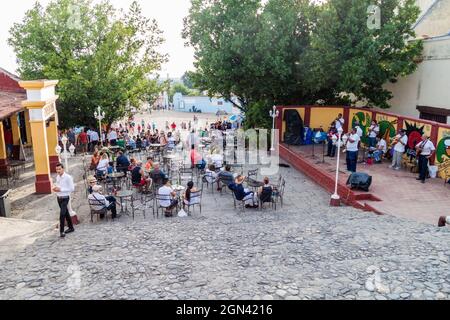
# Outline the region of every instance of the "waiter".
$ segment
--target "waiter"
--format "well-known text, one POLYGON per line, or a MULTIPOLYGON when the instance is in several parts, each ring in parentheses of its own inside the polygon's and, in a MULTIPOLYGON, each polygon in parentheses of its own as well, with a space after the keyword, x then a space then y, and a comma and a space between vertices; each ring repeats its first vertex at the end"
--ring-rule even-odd
POLYGON ((57 195, 58 204, 60 208, 60 234, 61 238, 64 238, 66 234, 71 233, 75 231, 72 222, 68 207, 69 202, 71 193, 75 191, 73 179, 69 174, 65 173, 64 167, 62 164, 58 163, 56 167, 57 176, 56 179, 56 186, 52 189, 57 195), (68 225, 68 228, 65 232, 64 229, 65 219, 68 225))
POLYGON ((419 168, 419 177, 415 180, 419 180, 422 182, 420 183, 425 183, 425 180, 427 176, 428 166, 429 160, 433 154, 435 150, 435 146, 434 145, 427 135, 424 134, 422 137, 422 140, 416 147, 417 154, 419 154, 418 160, 419 168))

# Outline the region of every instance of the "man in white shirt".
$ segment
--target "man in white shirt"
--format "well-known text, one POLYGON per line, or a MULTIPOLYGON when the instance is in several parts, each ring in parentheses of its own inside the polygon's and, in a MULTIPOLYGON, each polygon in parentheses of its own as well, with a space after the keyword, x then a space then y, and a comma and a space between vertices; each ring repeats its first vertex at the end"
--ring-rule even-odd
POLYGON ((159 188, 157 197, 159 202, 160 206, 165 208, 165 216, 167 217, 171 217, 172 215, 172 209, 178 205, 178 201, 176 198, 175 200, 176 194, 170 185, 170 184, 169 180, 165 178, 164 180, 163 178, 163 186, 159 188))
POLYGON ((90 140, 90 151, 92 152, 96 145, 97 146, 99 142, 99 135, 96 131, 92 130, 91 129, 90 134, 88 133, 90 140))
POLYGON ((380 129, 376 120, 373 120, 368 130, 369 132, 368 136, 369 140, 369 147, 375 147, 377 142, 377 139, 376 139, 380 131, 380 129))
POLYGON ((60 208, 60 237, 64 238, 66 234, 71 233, 75 231, 73 225, 70 214, 68 208, 71 193, 75 190, 73 178, 65 172, 63 164, 57 164, 56 169, 57 175, 56 180, 56 184, 53 190, 57 195, 58 204, 60 208), (68 228, 65 232, 64 229, 65 219, 68 225, 68 228))
POLYGON ((359 120, 357 120, 356 119, 355 124, 354 126, 356 130, 356 134, 359 136, 360 139, 360 141, 363 135, 363 131, 360 126, 359 120))
POLYGON ((345 122, 345 121, 342 114, 339 114, 337 119, 335 120, 335 124, 336 130, 339 130, 339 128, 343 128, 343 126, 345 122))
POLYGON ((422 141, 418 144, 416 145, 416 149, 418 156, 419 173, 419 177, 415 180, 419 180, 423 183, 425 183, 425 180, 427 176, 429 160, 434 153, 435 149, 435 147, 432 141, 430 140, 428 136, 424 134, 422 137, 422 141))
POLYGON ((351 133, 348 134, 348 138, 346 148, 347 158, 346 156, 347 166, 347 171, 354 173, 356 170, 358 154, 358 146, 360 139, 359 135, 356 132, 356 128, 353 128, 351 132, 351 133))
POLYGON ((116 130, 113 129, 112 128, 108 134, 108 140, 111 146, 116 146, 117 144, 117 138, 118 138, 116 130))
POLYGON ((392 165, 389 167, 396 170, 400 170, 401 166, 402 157, 406 149, 406 146, 408 142, 408 138, 404 129, 402 129, 396 137, 396 141, 397 141, 394 146, 394 152, 393 156, 392 165))
MULTIPOLYGON (((374 158, 376 162, 381 162, 381 158, 383 154, 386 154, 387 150, 387 145, 386 141, 382 138, 381 137, 377 137, 378 142, 377 142, 375 150, 373 152, 374 158)), ((373 151, 373 148, 372 149, 373 151)))

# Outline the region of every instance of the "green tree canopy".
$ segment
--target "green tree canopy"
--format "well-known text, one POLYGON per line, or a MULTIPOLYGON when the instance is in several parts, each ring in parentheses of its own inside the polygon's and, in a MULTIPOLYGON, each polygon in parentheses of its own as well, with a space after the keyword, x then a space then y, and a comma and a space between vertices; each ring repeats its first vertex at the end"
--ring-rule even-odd
POLYGON ((60 79, 58 87, 59 100, 58 109, 62 127, 77 125, 95 125, 94 110, 100 105, 107 115, 105 121, 109 124, 128 115, 133 107, 140 109, 143 102, 151 102, 160 91, 157 79, 151 77, 160 67, 167 57, 158 52, 158 46, 164 41, 155 21, 144 17, 137 2, 133 2, 128 11, 118 11, 107 1, 94 5, 91 0, 54 0, 45 9, 37 3, 26 14, 22 22, 14 24, 10 31, 9 44, 13 47, 18 59, 19 73, 23 79, 60 79))
POLYGON ((213 95, 220 95, 228 99, 235 94, 241 103, 241 110, 256 115, 259 109, 264 116, 273 104, 312 104, 321 98, 327 104, 350 103, 350 97, 354 97, 354 101, 364 101, 371 105, 387 107, 392 94, 382 86, 387 82, 411 73, 416 69, 415 58, 421 55, 422 45, 421 41, 411 41, 415 36, 412 26, 419 16, 419 10, 414 0, 337 0, 321 1, 299 0, 192 0, 192 7, 185 21, 184 36, 188 44, 194 47, 196 71, 190 76, 195 85, 213 95), (380 27, 369 28, 370 13, 367 9, 372 5, 377 5, 381 13, 380 27))

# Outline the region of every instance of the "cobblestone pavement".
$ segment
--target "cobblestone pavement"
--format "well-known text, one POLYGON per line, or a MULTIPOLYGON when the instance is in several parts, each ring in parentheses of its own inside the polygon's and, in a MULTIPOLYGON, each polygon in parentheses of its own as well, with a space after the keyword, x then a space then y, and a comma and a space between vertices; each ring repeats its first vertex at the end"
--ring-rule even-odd
POLYGON ((448 299, 450 292, 450 234, 449 230, 389 216, 379 216, 345 207, 335 209, 328 207, 329 195, 293 169, 282 169, 282 174, 287 177, 285 206, 275 212, 270 210, 238 212, 233 207, 230 193, 222 195, 209 191, 205 193, 202 216, 197 211, 193 218, 153 218, 150 210, 145 219, 139 215, 134 222, 126 216, 115 222, 84 223, 64 239, 59 239, 56 229, 13 257, 0 261, 0 299, 258 299, 448 299))

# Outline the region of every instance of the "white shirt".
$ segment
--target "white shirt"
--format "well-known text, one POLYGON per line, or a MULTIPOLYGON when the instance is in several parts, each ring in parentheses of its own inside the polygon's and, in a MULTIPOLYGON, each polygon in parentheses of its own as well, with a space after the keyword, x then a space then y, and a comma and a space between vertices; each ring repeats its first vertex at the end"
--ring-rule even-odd
POLYGON ((356 129, 356 133, 359 137, 360 139, 363 135, 363 132, 361 128, 359 127, 361 126, 357 126, 355 127, 356 129))
POLYGON ((166 186, 162 186, 158 191, 159 204, 163 207, 168 207, 171 205, 171 201, 172 197, 171 194, 173 191, 174 190, 170 187, 166 186))
POLYGON ((216 168, 221 168, 223 165, 223 156, 219 154, 214 154, 211 156, 211 160, 213 164, 214 164, 216 168))
POLYGON ((97 166, 97 170, 105 172, 107 171, 109 164, 109 159, 101 159, 98 164, 97 166))
POLYGON ((373 125, 369 127, 369 137, 374 138, 376 138, 379 132, 380 131, 379 126, 373 125))
POLYGON ((384 154, 385 153, 387 152, 387 144, 385 140, 383 139, 381 139, 377 144, 377 149, 382 150, 384 154))
POLYGON ((61 176, 58 174, 56 178, 56 186, 60 188, 61 191, 56 193, 58 197, 65 197, 70 196, 70 195, 75 189, 73 179, 69 174, 65 173, 61 176))
POLYGON ((114 131, 109 132, 108 136, 108 140, 117 140, 117 132, 113 130, 114 131))
POLYGON ((95 131, 91 131, 91 133, 89 135, 91 141, 98 141, 99 139, 99 134, 95 131))
POLYGON ((406 152, 405 151, 405 147, 408 141, 408 138, 406 134, 404 136, 400 138, 398 143, 395 145, 394 150, 394 151, 402 153, 406 152), (399 142, 403 142, 403 144, 401 143, 399 142))
POLYGON ((206 180, 209 182, 207 183, 212 183, 216 180, 217 176, 217 173, 213 171, 211 171, 208 169, 207 168, 205 172, 206 180))
POLYGON ((358 144, 360 140, 360 136, 357 134, 350 134, 349 139, 347 142, 347 146, 346 147, 347 151, 358 151, 358 144), (350 142, 350 139, 354 140, 354 142, 350 142))
POLYGON ((435 149, 434 145, 431 140, 427 140, 425 143, 421 142, 418 144, 417 144, 416 148, 419 147, 423 148, 422 149, 422 151, 420 154, 424 156, 429 156, 435 149))
POLYGON ((335 122, 335 125, 336 129, 342 128, 343 124, 344 126, 345 120, 343 118, 339 118, 341 119, 337 119, 335 122))
MULTIPOLYGON (((104 208, 109 206, 109 201, 101 194, 97 192, 94 192, 88 196, 88 199, 91 200, 98 200, 99 204, 97 205, 91 205, 92 209, 98 211, 104 209, 104 208), (100 205, 101 202, 104 205, 100 205)), ((93 201, 96 203, 97 203, 97 201, 93 201)))

